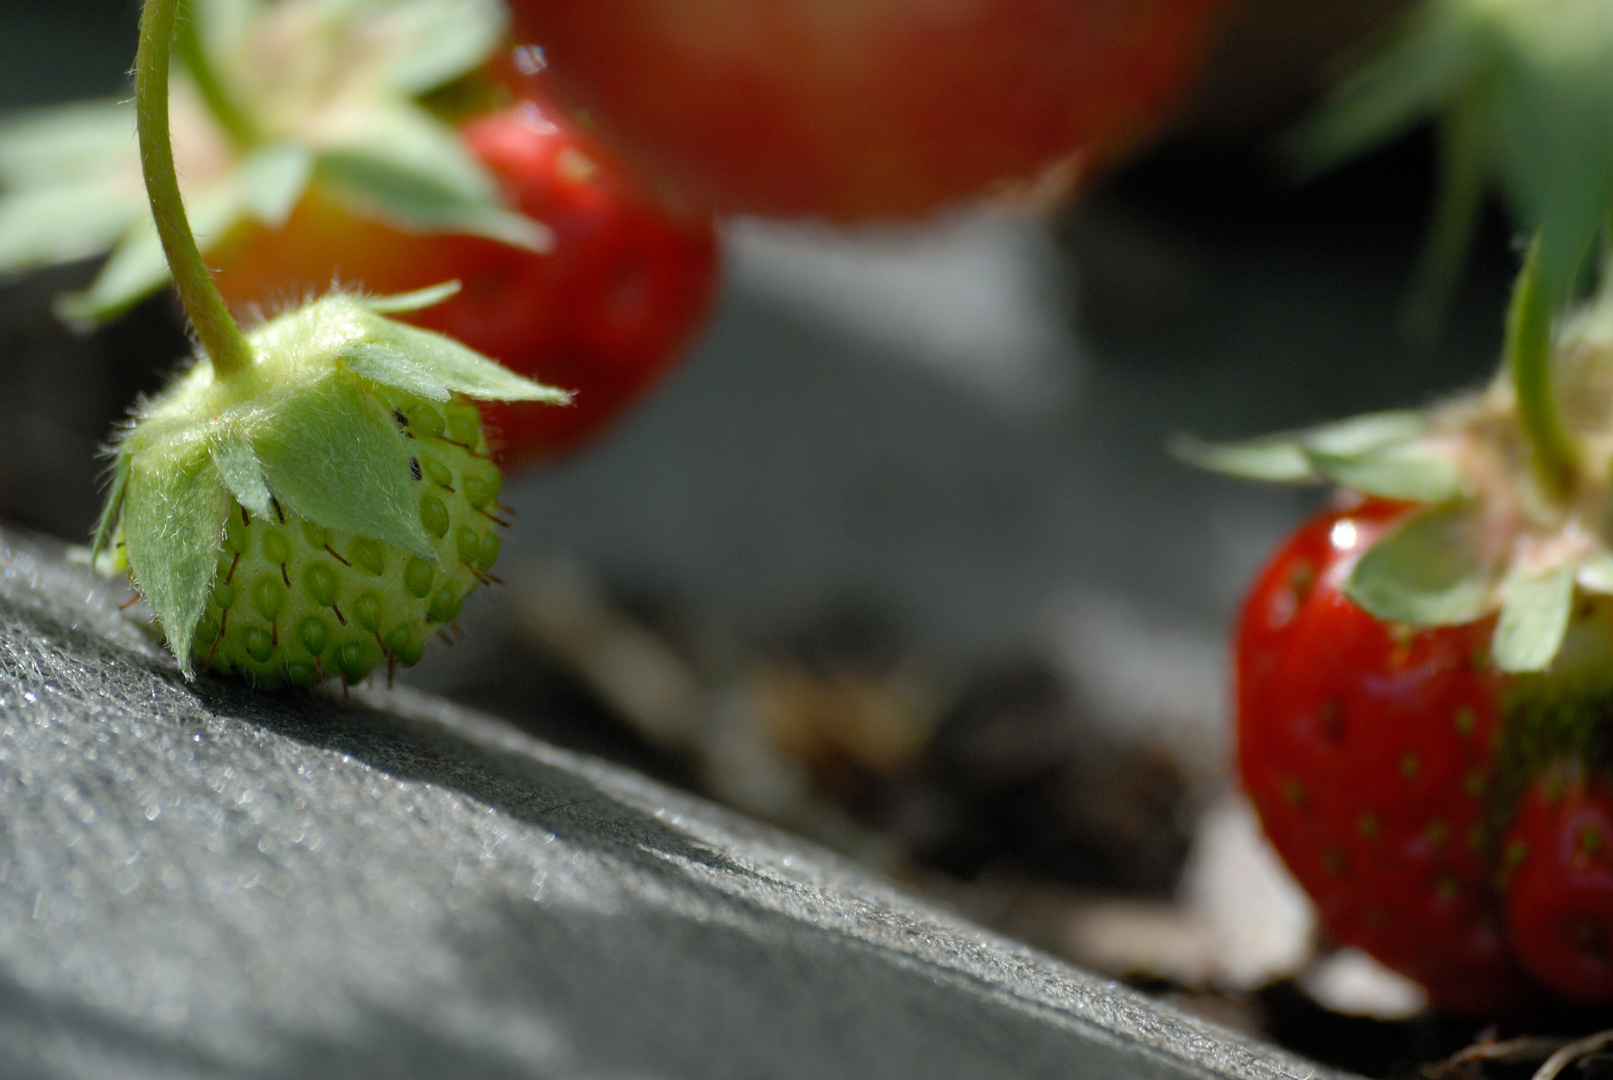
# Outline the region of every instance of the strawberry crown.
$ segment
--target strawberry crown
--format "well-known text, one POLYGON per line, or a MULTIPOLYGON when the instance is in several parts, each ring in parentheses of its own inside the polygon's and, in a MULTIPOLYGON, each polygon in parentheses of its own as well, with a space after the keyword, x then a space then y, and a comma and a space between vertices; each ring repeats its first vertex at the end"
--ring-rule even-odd
POLYGON ((1424 0, 1410 12, 1379 54, 1343 83, 1323 109, 1288 140, 1285 154, 1303 172, 1320 171, 1402 134, 1432 115, 1438 117, 1443 169, 1438 209, 1408 315, 1415 330, 1431 331, 1464 259, 1487 185, 1499 186, 1520 224, 1540 237, 1540 285, 1552 306, 1565 299, 1613 202, 1613 7, 1604 0, 1424 0))
MULTIPOLYGON (((171 76, 171 113, 183 195, 205 252, 245 225, 282 226, 311 184, 354 214, 413 232, 474 234, 533 250, 546 250, 553 240, 546 227, 501 205, 496 181, 421 99, 482 65, 505 37, 507 17, 500 0, 187 0, 176 48, 183 66, 171 76)), ((112 252, 88 290, 61 298, 57 311, 71 321, 94 322, 114 317, 168 282, 168 265, 146 204, 132 102, 79 102, 22 113, 0 123, 0 275, 112 252)))
POLYGON ((190 674, 192 641, 216 572, 232 497, 255 516, 268 517, 273 501, 321 526, 382 540, 435 564, 435 552, 422 524, 408 437, 376 390, 385 386, 431 402, 446 402, 456 395, 483 400, 567 403, 571 395, 522 378, 449 338, 391 320, 387 314, 418 309, 454 293, 452 285, 399 297, 371 298, 335 293, 265 323, 246 335, 250 367, 222 378, 208 359, 201 358, 158 398, 142 405, 113 447, 112 485, 92 543, 92 559, 119 533, 130 575, 152 607, 185 674, 190 674))
POLYGON ((1489 386, 1423 411, 1402 410, 1370 414, 1298 432, 1221 445, 1183 439, 1175 446, 1180 457, 1207 469, 1244 478, 1287 483, 1328 482, 1359 493, 1414 504, 1406 516, 1353 564, 1344 590, 1355 603, 1383 621, 1422 626, 1458 625, 1499 614, 1491 648, 1496 666, 1510 673, 1542 671, 1559 661, 1574 610, 1576 590, 1592 596, 1613 595, 1613 284, 1552 327, 1539 293, 1540 260, 1537 242, 1515 289, 1502 370, 1489 386))

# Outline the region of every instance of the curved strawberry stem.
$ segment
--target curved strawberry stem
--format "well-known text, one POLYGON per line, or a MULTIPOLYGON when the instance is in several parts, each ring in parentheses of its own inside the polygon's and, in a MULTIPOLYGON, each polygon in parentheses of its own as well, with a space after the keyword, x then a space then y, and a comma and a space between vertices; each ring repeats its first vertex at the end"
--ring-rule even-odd
POLYGON ((255 124, 223 84, 205 52, 195 20, 193 0, 181 0, 182 6, 177 13, 174 48, 191 77, 207 109, 237 149, 251 148, 261 140, 255 124))
POLYGON ((168 115, 168 95, 170 64, 177 0, 147 0, 142 13, 136 64, 136 113, 143 172, 155 224, 178 292, 203 350, 218 375, 225 378, 250 368, 251 348, 230 314, 199 251, 187 219, 175 171, 168 115))
POLYGON ((1540 237, 1535 236, 1514 289, 1508 313, 1504 354, 1515 388, 1519 423, 1533 451, 1533 462, 1538 479, 1549 497, 1567 499, 1575 487, 1578 464, 1577 446, 1563 424, 1551 386, 1551 308, 1540 282, 1540 237))

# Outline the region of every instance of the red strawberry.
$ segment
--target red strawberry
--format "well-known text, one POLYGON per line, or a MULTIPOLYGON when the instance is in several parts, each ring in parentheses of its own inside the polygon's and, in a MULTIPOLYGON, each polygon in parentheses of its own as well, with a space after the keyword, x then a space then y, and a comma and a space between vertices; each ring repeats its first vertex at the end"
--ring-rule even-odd
POLYGON ((1525 990, 1501 933, 1498 897, 1492 892, 1485 792, 1492 781, 1494 737, 1499 720, 1497 675, 1484 659, 1494 621, 1415 631, 1382 623, 1349 600, 1341 590, 1356 558, 1409 509, 1405 505, 1372 499, 1352 509, 1319 514, 1292 536, 1260 576, 1241 615, 1237 640, 1238 759, 1244 783, 1275 846, 1318 907, 1322 925, 1335 942, 1357 946, 1424 984, 1435 1002, 1460 1011, 1491 1012, 1513 1004, 1525 990))
POLYGON ((487 404, 485 413, 507 465, 567 452, 594 435, 658 380, 678 357, 709 309, 716 281, 717 253, 711 217, 680 211, 640 186, 609 151, 552 105, 535 79, 522 79, 516 104, 469 121, 460 131, 465 144, 499 182, 508 204, 554 232, 554 250, 540 254, 470 235, 416 235, 359 217, 312 186, 283 227, 254 227, 212 255, 225 299, 238 310, 328 288, 333 277, 372 293, 403 293, 453 278, 464 284, 457 297, 404 318, 455 338, 522 374, 577 393, 572 408, 487 404))
POLYGON ((1006 182, 1027 182, 1062 159, 1076 178, 1133 147, 1167 117, 1195 75, 1228 0, 864 0, 855 3, 801 0, 513 0, 518 31, 543 45, 558 80, 613 138, 690 194, 725 212, 826 216, 840 220, 922 216, 951 201, 981 197, 1006 182))
POLYGON ((1507 920, 1512 946, 1522 965, 1539 981, 1564 998, 1591 1005, 1613 1002, 1613 793, 1606 784, 1555 771, 1532 782, 1521 799, 1513 826, 1507 833, 1503 859, 1509 877, 1506 892, 1507 920))

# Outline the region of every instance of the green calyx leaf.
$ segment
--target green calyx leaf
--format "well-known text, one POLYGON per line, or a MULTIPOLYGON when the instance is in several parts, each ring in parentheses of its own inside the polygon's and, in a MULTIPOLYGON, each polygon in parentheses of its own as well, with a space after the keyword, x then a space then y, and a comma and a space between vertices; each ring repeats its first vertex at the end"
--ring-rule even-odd
POLYGON ((252 153, 243 160, 239 168, 243 206, 253 219, 269 228, 277 228, 285 223, 304 193, 313 175, 314 158, 307 148, 293 142, 281 142, 264 147, 252 153))
POLYGON ((450 280, 437 285, 406 293, 381 296, 363 296, 358 298, 361 305, 369 311, 384 315, 402 314, 423 310, 445 301, 461 292, 462 286, 458 280, 450 280))
POLYGON ((249 436, 269 489, 291 510, 319 524, 385 541, 421 557, 434 560, 433 550, 422 527, 409 461, 409 452, 387 405, 352 379, 331 377, 284 401, 253 428, 249 436))
MULTIPOLYGON (((1439 215, 1415 301, 1424 310, 1450 288, 1453 262, 1463 256, 1477 208, 1476 193, 1484 178, 1500 184, 1521 226, 1542 236, 1542 286, 1553 306, 1565 298, 1613 202, 1613 7, 1601 0, 1424 0, 1407 19, 1384 51, 1343 84, 1316 117, 1287 140, 1283 153, 1302 173, 1319 171, 1391 139, 1432 114, 1443 118, 1446 160, 1439 215)), ((1426 319, 1429 311, 1413 309, 1414 317, 1426 319)))
POLYGON ((230 504, 227 491, 204 444, 198 440, 179 440, 129 454, 122 492, 121 529, 132 579, 156 614, 183 672, 189 677, 191 643, 214 577, 222 542, 222 528, 230 504))
POLYGON ((212 458, 223 482, 237 501, 255 515, 268 517, 272 508, 272 498, 255 448, 238 427, 228 427, 218 431, 211 448, 212 458))
POLYGON ((316 175, 325 188, 359 215, 377 219, 407 231, 477 235, 514 246, 542 252, 553 249, 553 235, 545 225, 500 206, 495 181, 469 152, 453 130, 418 107, 411 105, 368 110, 361 125, 342 135, 317 157, 316 175))
MULTIPOLYGON (((88 289, 59 297, 55 308, 59 317, 70 323, 93 324, 117 317, 165 285, 170 275, 158 234, 149 214, 138 216, 88 289)), ((243 219, 246 206, 243 191, 237 183, 225 183, 210 189, 187 205, 190 224, 203 251, 224 238, 243 219)))
POLYGON ((1364 415, 1301 432, 1218 445, 1180 439, 1172 448, 1179 457, 1199 467, 1245 479, 1291 483, 1328 481, 1368 494, 1392 499, 1436 503, 1466 497, 1471 488, 1456 459, 1428 440, 1429 419, 1416 411, 1399 410, 1364 415))
POLYGON ((1371 548, 1357 562, 1347 582, 1346 593, 1357 604, 1380 620, 1424 626, 1453 625, 1470 622, 1492 609, 1495 590, 1504 564, 1501 554, 1487 549, 1483 524, 1473 504, 1453 503, 1430 507, 1413 514, 1371 548))
MULTIPOLYGON (((199 77, 177 66, 172 87, 174 142, 187 210, 203 254, 211 254, 242 225, 282 226, 315 182, 354 213, 410 232, 476 235, 533 251, 549 251, 554 240, 547 227, 504 206, 497 183, 449 128, 416 100, 473 70, 502 45, 509 15, 497 0, 190 0, 187 14, 195 23, 199 77)), ((0 275, 112 252, 100 275, 86 291, 61 298, 57 312, 68 321, 88 324, 114 318, 163 286, 169 276, 145 203, 132 109, 127 103, 93 102, 32 111, 0 120, 0 275)))
POLYGON ((1536 570, 1514 569, 1503 582, 1501 614, 1493 637, 1492 652, 1496 664, 1504 672, 1515 673, 1545 670, 1556 656, 1568 627, 1573 605, 1576 568, 1566 562, 1536 570))
POLYGON ((107 249, 145 212, 145 199, 132 149, 133 112, 126 103, 88 102, 20 114, 0 123, 0 275, 91 256, 107 249))
POLYGON ((1427 503, 1439 503, 1471 495, 1471 487, 1457 462, 1451 458, 1416 446, 1399 445, 1352 455, 1336 455, 1313 451, 1309 458, 1317 472, 1327 479, 1346 488, 1385 498, 1427 503))
POLYGON ((465 75, 483 63, 503 41, 508 31, 508 13, 499 0, 403 0, 393 3, 386 15, 395 45, 380 71, 378 80, 404 94, 419 96, 465 75))
MULTIPOLYGON (((446 336, 409 325, 378 319, 376 341, 362 345, 363 355, 373 357, 384 353, 392 357, 405 358, 448 390, 477 400, 536 402, 558 405, 569 405, 573 396, 570 392, 543 385, 515 374, 494 361, 446 336)), ((401 389, 409 389, 403 383, 377 379, 401 389)))
POLYGON ((96 564, 100 556, 110 545, 117 528, 129 473, 129 457, 120 452, 115 457, 104 505, 95 527, 89 553, 89 560, 92 565, 96 564))

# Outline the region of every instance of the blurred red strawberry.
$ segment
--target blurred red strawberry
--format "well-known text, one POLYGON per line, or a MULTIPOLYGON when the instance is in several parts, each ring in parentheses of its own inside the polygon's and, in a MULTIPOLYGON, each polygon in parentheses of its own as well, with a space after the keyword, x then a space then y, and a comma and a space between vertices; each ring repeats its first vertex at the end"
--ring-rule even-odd
POLYGON ((921 216, 944 204, 987 194, 1006 183, 1026 183, 1067 158, 1075 178, 1108 162, 1157 128, 1194 78, 1224 0, 771 0, 511 0, 520 33, 543 46, 560 90, 594 117, 604 132, 690 196, 725 212, 827 216, 838 220, 921 216))

